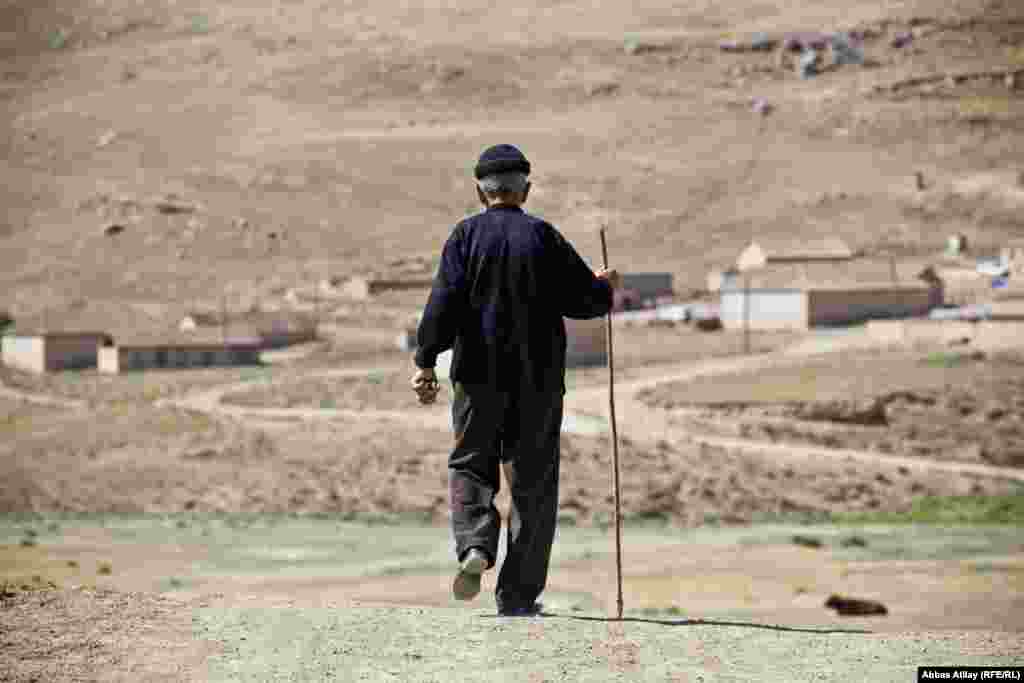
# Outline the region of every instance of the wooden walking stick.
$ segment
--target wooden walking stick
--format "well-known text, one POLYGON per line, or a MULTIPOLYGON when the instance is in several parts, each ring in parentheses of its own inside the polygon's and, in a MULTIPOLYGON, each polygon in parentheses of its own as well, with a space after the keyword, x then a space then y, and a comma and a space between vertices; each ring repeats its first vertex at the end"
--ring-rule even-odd
MULTIPOLYGON (((617 617, 620 621, 623 616, 622 546, 621 541, 621 530, 620 473, 614 395, 614 364, 612 338, 612 315, 610 310, 606 322, 606 333, 608 364, 609 396, 610 421, 612 437, 613 461, 614 513, 616 556, 617 588, 617 617)), ((609 266, 605 233, 606 226, 601 226, 600 234, 603 262, 603 267, 607 270, 609 266)))

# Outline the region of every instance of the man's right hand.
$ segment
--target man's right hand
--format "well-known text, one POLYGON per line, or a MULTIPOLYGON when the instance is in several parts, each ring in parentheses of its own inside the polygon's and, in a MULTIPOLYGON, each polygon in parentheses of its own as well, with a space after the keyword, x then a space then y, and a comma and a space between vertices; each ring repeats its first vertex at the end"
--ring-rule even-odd
POLYGON ((613 290, 621 288, 621 277, 619 273, 616 269, 607 269, 603 268, 595 272, 595 276, 599 279, 608 281, 613 290))

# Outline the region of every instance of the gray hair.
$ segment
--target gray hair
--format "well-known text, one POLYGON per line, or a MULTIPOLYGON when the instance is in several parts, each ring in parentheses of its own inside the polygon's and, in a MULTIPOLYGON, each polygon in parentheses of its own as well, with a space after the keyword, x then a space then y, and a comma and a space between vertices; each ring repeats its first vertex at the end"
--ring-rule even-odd
POLYGON ((528 181, 527 175, 521 172, 515 171, 498 173, 486 176, 478 181, 479 188, 484 192, 489 194, 510 193, 514 193, 523 192, 526 188, 528 181))

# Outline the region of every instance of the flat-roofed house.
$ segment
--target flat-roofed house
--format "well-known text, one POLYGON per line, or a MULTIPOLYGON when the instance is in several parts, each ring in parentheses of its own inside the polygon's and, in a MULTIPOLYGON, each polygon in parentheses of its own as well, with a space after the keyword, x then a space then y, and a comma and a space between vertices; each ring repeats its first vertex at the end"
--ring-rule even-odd
POLYGON ((767 240, 754 240, 742 250, 735 264, 737 270, 744 271, 760 268, 782 265, 843 263, 854 259, 855 255, 852 249, 843 241, 837 238, 828 238, 817 240, 795 240, 789 241, 767 240))
POLYGON ((166 335, 152 336, 129 336, 116 341, 112 338, 107 339, 98 351, 98 368, 101 373, 117 374, 129 371, 239 366, 260 364, 260 353, 262 346, 260 340, 230 339, 226 341, 189 339, 178 337, 169 331, 166 335))
POLYGON ((720 294, 720 317, 725 328, 780 329, 805 329, 813 327, 851 324, 872 319, 923 316, 943 302, 943 285, 933 269, 905 265, 897 267, 897 278, 892 277, 893 263, 859 259, 845 264, 811 264, 774 266, 750 272, 734 272, 724 277, 720 294))
POLYGON ((97 368, 99 347, 126 331, 153 328, 160 325, 160 319, 132 302, 91 299, 77 301, 64 306, 18 315, 13 328, 6 331, 3 344, 3 355, 5 364, 34 372, 46 372, 97 368))
POLYGON ((103 331, 30 329, 23 327, 5 334, 2 339, 2 358, 5 365, 30 372, 41 373, 97 367, 98 347, 110 337, 103 331))
POLYGON ((618 311, 649 307, 654 307, 659 300, 671 298, 673 294, 673 274, 665 272, 635 272, 621 274, 621 285, 614 293, 614 299, 613 310, 618 311))

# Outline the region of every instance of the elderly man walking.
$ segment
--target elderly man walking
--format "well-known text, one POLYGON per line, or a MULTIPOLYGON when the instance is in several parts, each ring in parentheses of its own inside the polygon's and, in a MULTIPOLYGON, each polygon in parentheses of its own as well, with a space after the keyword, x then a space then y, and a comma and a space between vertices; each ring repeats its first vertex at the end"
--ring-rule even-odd
POLYGON ((434 370, 438 354, 453 348, 450 374, 454 393, 452 411, 455 445, 449 459, 449 490, 452 527, 459 566, 452 588, 456 599, 469 600, 479 593, 482 573, 495 566, 502 518, 494 503, 503 469, 511 494, 506 556, 497 579, 496 596, 499 616, 526 616, 540 613, 538 599, 545 586, 556 525, 566 343, 564 318, 589 319, 608 314, 619 279, 615 270, 593 272, 557 229, 521 209, 529 193, 530 162, 515 146, 499 145, 486 149, 476 163, 477 194, 485 210, 457 224, 444 245, 439 268, 417 332, 416 372, 411 382, 422 403, 432 403, 439 389, 434 370))

